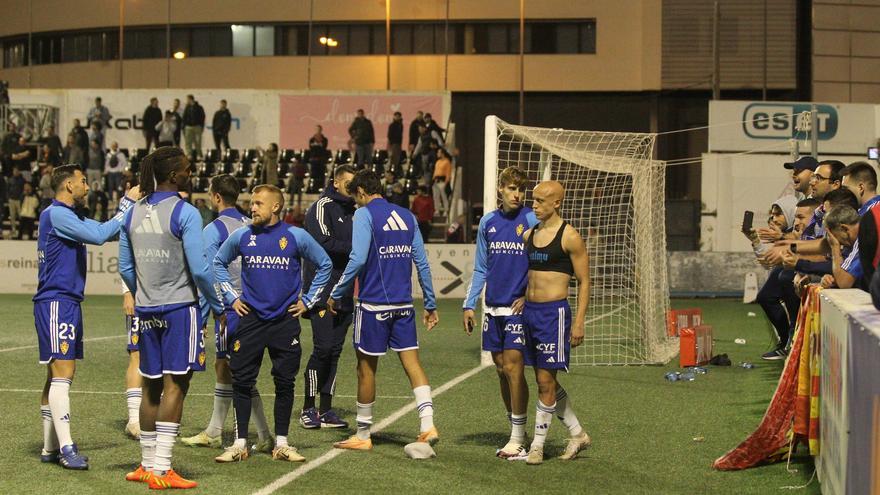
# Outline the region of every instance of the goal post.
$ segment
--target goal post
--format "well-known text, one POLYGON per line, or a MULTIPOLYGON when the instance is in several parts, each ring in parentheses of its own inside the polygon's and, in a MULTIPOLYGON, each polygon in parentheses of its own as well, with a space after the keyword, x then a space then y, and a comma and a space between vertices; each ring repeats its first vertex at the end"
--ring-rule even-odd
MULTIPOLYGON (((665 321, 669 305, 665 229, 665 163, 652 159, 656 134, 579 131, 510 125, 494 115, 485 119, 485 176, 483 196, 484 213, 498 206, 497 177, 507 166, 516 166, 527 174, 532 186, 543 180, 558 180, 567 191, 561 209, 561 217, 578 230, 585 241, 590 259, 591 297, 585 324, 585 343, 571 352, 572 365, 633 365, 666 363, 678 353, 678 338, 667 336, 665 321)), ((569 299, 573 312, 576 307, 576 280, 572 279, 569 299)), ((484 352, 481 356, 482 364, 491 364, 491 356, 484 352)), ((531 203, 531 186, 526 191, 527 204, 531 203)))

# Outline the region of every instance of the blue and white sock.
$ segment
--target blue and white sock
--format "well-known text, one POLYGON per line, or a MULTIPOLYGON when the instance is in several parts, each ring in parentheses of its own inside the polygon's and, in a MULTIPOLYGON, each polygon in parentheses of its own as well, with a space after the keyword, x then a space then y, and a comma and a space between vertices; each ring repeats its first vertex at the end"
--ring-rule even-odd
POLYGON ((373 402, 368 404, 364 404, 357 402, 356 407, 357 437, 362 440, 366 440, 370 438, 370 429, 373 423, 372 412, 373 402))
POLYGON ((525 439, 525 430, 527 422, 527 415, 523 414, 519 415, 515 414, 511 414, 511 431, 510 442, 520 444, 524 443, 525 439))
POLYGON ((215 385, 213 410, 211 419, 205 431, 209 437, 216 437, 222 434, 223 428, 233 397, 232 384, 226 384, 217 382, 215 385))
POLYGON ((431 389, 429 385, 423 385, 413 389, 420 419, 420 432, 425 432, 434 427, 433 416, 434 411, 431 393, 431 389))
POLYGON ((157 436, 157 432, 153 431, 148 432, 141 430, 140 443, 142 451, 142 459, 141 464, 146 471, 153 471, 154 467, 157 436))
POLYGON ((52 414, 52 418, 54 427, 60 446, 68 446, 73 444, 72 437, 70 431, 70 412, 69 391, 72 381, 71 379, 61 378, 52 378, 49 391, 49 404, 52 414))
POLYGON ((556 402, 549 406, 542 403, 539 398, 537 402, 537 407, 535 427, 535 435, 531 446, 533 448, 537 447, 542 448, 544 444, 552 419, 556 409, 556 402))
POLYGON ((43 441, 44 439, 43 449, 44 453, 54 452, 59 450, 58 440, 54 428, 51 410, 49 405, 41 405, 41 413, 43 429, 43 441))
POLYGON ((560 387, 557 389, 556 398, 557 402, 556 406, 557 416, 569 430, 571 436, 574 437, 580 436, 584 431, 575 413, 574 413, 570 398, 568 396, 564 388, 560 387))
POLYGON ((156 421, 156 442, 154 468, 153 471, 159 475, 163 475, 171 469, 172 452, 175 441, 179 431, 179 423, 156 421))
POLYGON ((128 424, 139 423, 139 412, 142 396, 142 388, 128 388, 126 391, 126 398, 128 413, 128 424))

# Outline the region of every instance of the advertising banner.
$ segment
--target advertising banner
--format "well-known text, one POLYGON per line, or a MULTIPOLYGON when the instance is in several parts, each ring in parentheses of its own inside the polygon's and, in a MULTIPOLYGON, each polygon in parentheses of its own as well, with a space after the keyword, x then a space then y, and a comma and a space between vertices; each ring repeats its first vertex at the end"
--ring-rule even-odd
MULTIPOLYGON (((432 273, 432 278, 435 295, 438 299, 463 299, 472 274, 476 246, 464 244, 426 244, 425 248, 432 273)), ((37 288, 38 268, 36 241, 0 241, 0 293, 17 294, 34 294, 37 288)), ((88 246, 86 295, 121 295, 121 284, 118 272, 118 242, 109 242, 102 246, 88 246)), ((413 273, 413 296, 419 299, 423 297, 414 268, 413 273)))
MULTIPOLYGON (((738 152, 756 150, 767 152, 788 152, 790 138, 799 139, 801 152, 809 152, 811 146, 807 133, 797 131, 798 114, 811 111, 811 102, 711 101, 709 105, 709 152, 738 152)), ((871 104, 841 104, 818 103, 817 110, 818 146, 820 153, 865 154, 868 146, 876 146, 875 124, 877 107, 871 104)))
POLYGON ((822 291, 820 296, 822 325, 821 336, 821 368, 820 393, 821 400, 820 423, 820 454, 816 463, 824 493, 845 494, 849 430, 849 404, 847 395, 849 335, 850 322, 848 316, 857 306, 858 301, 868 294, 856 289, 822 291))
POLYGON ((846 493, 859 494, 880 494, 880 379, 880 314, 871 305, 852 314, 850 320, 848 391, 849 409, 852 413, 849 418, 849 445, 847 454, 846 493))
POLYGON ((408 129, 418 110, 432 114, 432 118, 441 126, 446 126, 446 116, 443 111, 443 95, 439 94, 420 95, 384 93, 358 95, 334 94, 280 95, 280 147, 285 148, 300 149, 307 148, 309 139, 314 134, 316 125, 321 125, 328 140, 330 149, 348 149, 349 135, 348 130, 355 117, 358 109, 363 109, 366 117, 371 120, 374 128, 375 142, 374 149, 385 149, 387 141, 387 129, 393 118, 394 112, 398 111, 402 113, 404 124, 404 149, 408 143, 408 129))

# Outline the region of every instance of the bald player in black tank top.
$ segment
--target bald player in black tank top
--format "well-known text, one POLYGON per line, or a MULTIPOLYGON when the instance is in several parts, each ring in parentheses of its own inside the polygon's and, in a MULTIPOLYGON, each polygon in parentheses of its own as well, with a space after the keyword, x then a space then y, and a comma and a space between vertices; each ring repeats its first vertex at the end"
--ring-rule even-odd
POLYGON ((583 342, 585 319, 589 297, 589 259, 583 240, 577 230, 562 220, 559 211, 565 190, 558 181, 545 181, 536 186, 533 193, 534 211, 540 223, 523 234, 529 257, 528 283, 523 317, 529 352, 534 354, 534 366, 539 393, 535 426, 535 435, 526 462, 533 465, 542 463, 544 443, 554 412, 569 429, 571 437, 561 459, 569 460, 575 458, 580 450, 590 445, 590 438, 581 426, 571 406, 571 400, 556 378, 558 370, 563 369, 567 371, 570 347, 576 347, 583 342), (577 307, 573 326, 571 311, 568 303, 569 285, 572 274, 578 279, 577 307))

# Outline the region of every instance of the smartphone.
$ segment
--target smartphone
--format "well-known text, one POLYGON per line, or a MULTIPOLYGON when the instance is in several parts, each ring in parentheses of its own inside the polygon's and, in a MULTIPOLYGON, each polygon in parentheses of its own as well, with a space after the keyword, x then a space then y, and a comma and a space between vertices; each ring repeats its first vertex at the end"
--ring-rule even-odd
POLYGON ((754 216, 754 212, 750 211, 745 211, 744 213, 742 227, 742 232, 746 234, 750 233, 752 229, 754 216))
POLYGON ((798 245, 793 243, 794 244, 790 244, 790 251, 793 253, 797 253, 798 251, 798 245))
POLYGON ((867 150, 867 155, 870 160, 880 161, 880 149, 877 148, 879 147, 869 147, 867 150))

